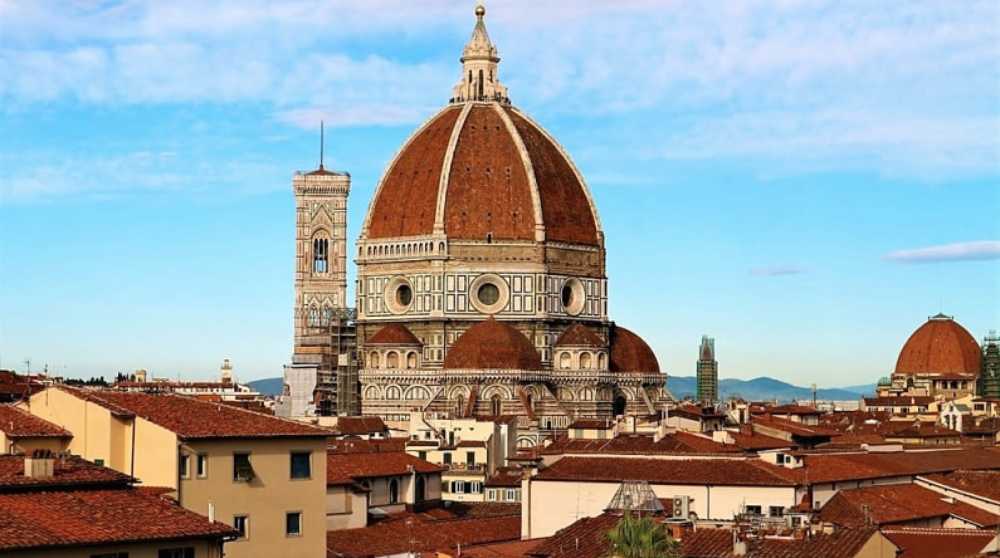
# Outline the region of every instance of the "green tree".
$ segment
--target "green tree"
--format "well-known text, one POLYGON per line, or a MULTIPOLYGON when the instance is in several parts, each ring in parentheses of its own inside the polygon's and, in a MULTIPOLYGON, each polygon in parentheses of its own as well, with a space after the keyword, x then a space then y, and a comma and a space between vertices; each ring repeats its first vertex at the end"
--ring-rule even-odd
POLYGON ((667 535, 661 524, 654 521, 652 517, 646 516, 638 518, 631 512, 626 512, 621 520, 605 534, 613 545, 607 558, 682 558, 680 542, 667 535))

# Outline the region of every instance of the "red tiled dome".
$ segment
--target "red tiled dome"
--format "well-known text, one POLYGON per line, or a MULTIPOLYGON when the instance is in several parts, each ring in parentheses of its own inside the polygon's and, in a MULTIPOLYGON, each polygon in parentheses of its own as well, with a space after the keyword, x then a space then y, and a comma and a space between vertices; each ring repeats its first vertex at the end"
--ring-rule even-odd
POLYGON ((471 327, 458 338, 447 352, 443 365, 444 369, 490 369, 513 370, 542 370, 542 364, 539 354, 529 339, 516 329, 491 317, 486 320, 471 327))
POLYGON ((574 324, 559 336, 554 346, 558 347, 565 346, 577 346, 600 347, 606 346, 604 340, 595 333, 581 324, 574 324))
POLYGON ((545 240, 595 246, 599 245, 599 221, 586 186, 567 155, 539 125, 515 108, 498 103, 469 103, 445 107, 411 136, 384 175, 371 205, 361 235, 371 239, 432 235, 437 224, 450 239, 485 240, 489 234, 495 240, 536 241, 536 231, 544 230, 545 240))
POLYGON ((622 327, 613 326, 610 331, 610 347, 609 370, 613 372, 660 372, 658 361, 654 353, 647 343, 634 333, 622 327))
POLYGON ((381 329, 365 342, 366 345, 391 345, 395 346, 414 345, 421 345, 420 341, 405 325, 397 323, 391 323, 381 329))
POLYGON ((958 374, 974 376, 980 374, 981 349, 972 335, 952 318, 943 314, 939 314, 930 318, 909 337, 899 355, 895 370, 896 374, 910 375, 923 374, 958 374))

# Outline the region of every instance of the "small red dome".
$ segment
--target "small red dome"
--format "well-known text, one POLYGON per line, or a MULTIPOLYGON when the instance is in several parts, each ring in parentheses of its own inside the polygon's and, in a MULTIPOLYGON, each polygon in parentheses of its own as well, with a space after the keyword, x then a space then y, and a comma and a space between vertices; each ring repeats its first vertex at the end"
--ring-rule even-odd
POLYGON ((397 346, 420 345, 422 344, 418 338, 404 325, 397 323, 392 323, 382 328, 374 335, 366 341, 365 345, 390 345, 397 346))
POLYGON ((542 364, 539 354, 529 339, 516 329, 491 317, 485 321, 472 326, 457 339, 447 352, 443 367, 445 369, 489 369, 512 370, 542 370, 542 364))
POLYGON ((894 374, 906 375, 929 374, 956 374, 974 376, 980 373, 981 350, 974 337, 951 317, 943 314, 939 314, 930 318, 909 337, 899 355, 894 374))
POLYGON ((603 339, 591 330, 580 324, 574 324, 564 331, 555 343, 555 347, 570 346, 604 347, 605 343, 603 339))
POLYGON ((653 351, 644 340, 634 333, 622 327, 613 326, 610 331, 610 347, 609 370, 613 372, 660 372, 658 361, 653 351))

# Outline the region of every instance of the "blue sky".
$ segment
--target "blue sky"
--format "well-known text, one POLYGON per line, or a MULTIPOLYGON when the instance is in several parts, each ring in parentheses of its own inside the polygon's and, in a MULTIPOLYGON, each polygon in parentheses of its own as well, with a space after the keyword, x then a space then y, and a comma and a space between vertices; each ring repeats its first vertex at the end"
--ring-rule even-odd
MULTIPOLYGON (((903 341, 930 315, 944 309, 978 338, 1000 325, 1000 8, 996 1, 653 1, 493 0, 486 21, 503 60, 499 70, 513 100, 557 137, 580 167, 596 199, 607 239, 611 318, 647 338, 668 375, 692 375, 701 334, 714 335, 722 376, 745 378, 767 375, 804 385, 836 386, 872 382, 891 372, 903 341)), ((474 2, 378 0, 62 1, 0 0, 0 367, 39 370, 86 377, 144 368, 157 376, 188 379, 214 377, 223 358, 230 358, 241 381, 279 375, 292 346, 294 171, 316 168, 319 120, 327 121, 327 167, 351 172, 350 235, 356 238, 376 182, 404 139, 446 102, 460 74, 458 58, 474 24, 474 2)))

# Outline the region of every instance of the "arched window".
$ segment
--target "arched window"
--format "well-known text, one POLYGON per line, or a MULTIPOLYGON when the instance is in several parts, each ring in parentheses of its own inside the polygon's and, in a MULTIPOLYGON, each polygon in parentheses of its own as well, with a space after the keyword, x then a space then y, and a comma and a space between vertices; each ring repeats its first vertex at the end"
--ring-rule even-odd
POLYGON ((603 352, 598 354, 598 370, 602 370, 606 369, 606 357, 604 353, 603 352))
POLYGON ((314 306, 309 309, 309 326, 316 327, 320 325, 320 313, 317 307, 314 306))
POLYGON ((479 78, 478 83, 478 96, 480 100, 484 97, 484 72, 480 68, 478 78, 479 78))
POLYGON ((590 353, 585 352, 580 355, 580 368, 586 370, 591 368, 591 362, 592 358, 590 353))
POLYGON ((313 241, 313 273, 327 273, 328 269, 328 253, 329 243, 327 239, 323 238, 315 238, 313 241))
POLYGON ((394 351, 389 351, 386 356, 386 367, 392 369, 399 367, 399 359, 398 354, 394 351))
POLYGON ((398 386, 389 386, 386 390, 386 400, 400 400, 401 391, 398 386))
POLYGON ((463 396, 459 395, 456 400, 455 413, 456 417, 463 417, 464 415, 465 400, 463 396))
POLYGON ((395 479, 391 479, 389 486, 389 503, 392 504, 398 503, 399 499, 399 492, 398 481, 395 479))
POLYGON ((562 369, 571 369, 571 355, 567 352, 561 352, 559 358, 559 363, 560 361, 559 367, 562 369))
POLYGON ((498 394, 496 394, 491 397, 491 414, 494 416, 500 416, 502 413, 502 397, 498 394))
POLYGON ((419 502, 426 499, 426 484, 425 480, 423 476, 417 478, 415 490, 415 500, 419 502))
POLYGON ((624 415, 627 405, 627 401, 625 397, 620 395, 615 398, 614 403, 614 415, 617 416, 624 415))
POLYGON ((373 350, 370 354, 369 368, 379 368, 380 362, 379 353, 373 350))
POLYGON ((322 313, 322 325, 328 326, 332 323, 333 319, 333 309, 329 306, 324 306, 322 313))
POLYGON ((417 354, 414 352, 409 352, 407 355, 407 363, 406 367, 412 369, 417 368, 418 364, 417 358, 417 354))

